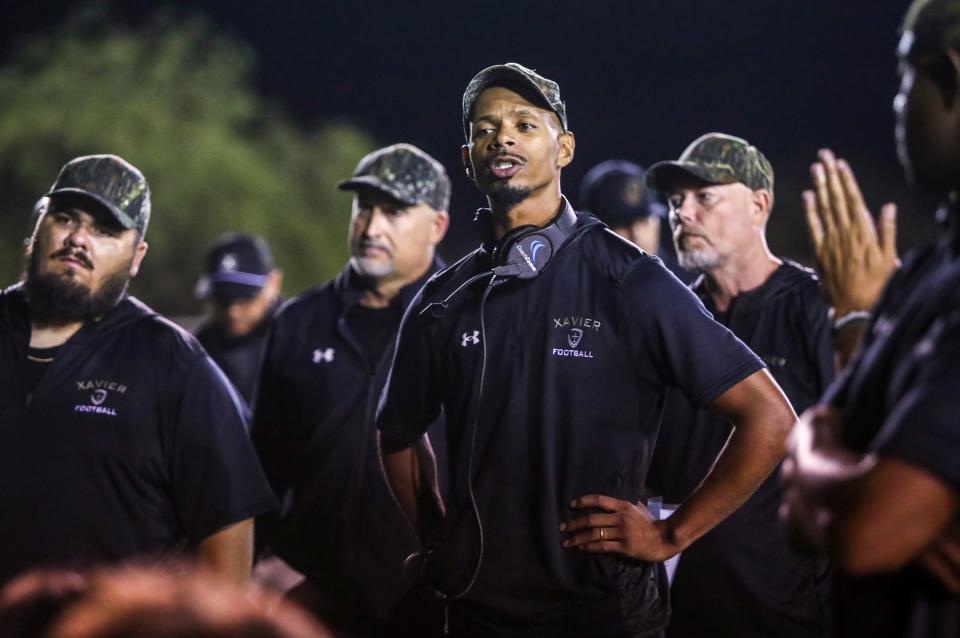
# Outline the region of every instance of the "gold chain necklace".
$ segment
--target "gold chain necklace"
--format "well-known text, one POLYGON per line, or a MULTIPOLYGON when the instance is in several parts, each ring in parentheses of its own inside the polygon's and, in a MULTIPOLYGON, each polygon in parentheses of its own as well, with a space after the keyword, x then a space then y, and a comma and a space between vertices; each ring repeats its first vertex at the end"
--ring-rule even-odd
POLYGON ((54 357, 42 358, 44 357, 37 357, 27 354, 28 361, 45 364, 50 363, 54 361, 54 357))

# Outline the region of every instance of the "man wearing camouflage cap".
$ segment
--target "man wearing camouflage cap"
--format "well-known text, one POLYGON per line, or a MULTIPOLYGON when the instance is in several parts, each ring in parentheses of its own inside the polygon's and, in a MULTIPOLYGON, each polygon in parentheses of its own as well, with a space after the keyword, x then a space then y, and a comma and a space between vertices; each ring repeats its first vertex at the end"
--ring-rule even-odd
MULTIPOLYGON (((805 410, 817 400, 833 377, 833 358, 827 308, 813 272, 792 262, 775 257, 768 249, 765 235, 774 200, 774 170, 762 152, 741 138, 712 132, 693 141, 677 161, 660 162, 648 169, 647 184, 667 195, 674 239, 680 263, 703 274, 690 286, 709 311, 760 356, 796 410, 805 410)), ((712 635, 745 638, 769 636, 822 637, 826 631, 824 611, 828 561, 791 550, 776 518, 782 495, 774 473, 736 512, 688 548, 680 559, 671 589, 673 616, 667 634, 672 638, 712 635)), ((669 394, 648 484, 668 502, 682 503, 706 476, 729 437, 729 427, 710 412, 698 410, 679 393, 669 394)))
POLYGON ((0 583, 25 570, 38 567, 72 568, 145 557, 151 560, 188 551, 203 563, 242 584, 249 574, 252 557, 252 518, 276 506, 252 447, 239 398, 196 340, 126 293, 129 281, 138 273, 147 250, 144 238, 150 216, 150 191, 141 172, 116 155, 78 157, 65 165, 39 207, 22 282, 0 293, 0 517, 0 583))
POLYGON ((385 471, 399 501, 429 547, 420 564, 424 582, 445 599, 451 636, 551 636, 632 637, 658 635, 670 614, 663 561, 689 545, 744 500, 775 465, 794 415, 760 361, 726 329, 713 321, 697 299, 656 259, 611 232, 590 215, 577 215, 560 191, 560 173, 573 159, 575 143, 557 84, 516 63, 485 68, 469 83, 463 97, 464 168, 491 205, 477 214, 484 244, 432 280, 412 304, 399 333, 396 356, 378 418, 385 471), (681 389, 700 405, 718 410, 738 426, 711 476, 668 522, 655 521, 639 499, 659 423, 662 399, 669 386, 681 389), (450 494, 445 506, 432 498, 422 441, 429 424, 443 410, 449 431, 450 494))
POLYGON ((393 353, 395 334, 408 303, 439 264, 434 251, 447 229, 451 184, 441 163, 410 144, 397 144, 370 153, 360 161, 352 177, 338 186, 354 193, 348 240, 350 261, 338 277, 295 298, 279 310, 268 341, 255 408, 253 438, 269 479, 284 505, 279 515, 261 520, 262 540, 271 550, 307 578, 292 594, 335 630, 351 635, 386 636, 413 621, 396 618, 411 611, 395 605, 410 587, 402 563, 419 545, 385 485, 377 454, 374 421, 376 405, 393 353))
POLYGON ((874 222, 849 164, 824 148, 811 168, 813 188, 803 196, 824 290, 831 304, 839 355, 846 356, 859 341, 845 372, 813 408, 804 413, 791 439, 791 451, 784 463, 785 493, 784 519, 800 540, 833 556, 837 564, 834 636, 954 637, 960 632, 960 441, 957 416, 960 412, 960 219, 957 196, 960 181, 960 0, 914 0, 906 14, 898 51, 901 86, 894 101, 898 153, 909 182, 943 199, 937 215, 944 227, 940 240, 908 256, 900 266, 896 249, 896 206, 887 203, 874 222))

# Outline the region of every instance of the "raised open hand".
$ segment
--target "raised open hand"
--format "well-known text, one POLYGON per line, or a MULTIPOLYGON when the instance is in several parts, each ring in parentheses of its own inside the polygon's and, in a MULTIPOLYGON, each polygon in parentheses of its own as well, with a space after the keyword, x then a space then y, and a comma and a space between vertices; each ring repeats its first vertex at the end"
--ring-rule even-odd
POLYGON ((815 249, 822 288, 837 317, 856 311, 870 310, 877 301, 889 277, 899 265, 896 247, 896 205, 891 203, 885 204, 876 223, 866 205, 852 170, 844 160, 837 160, 829 149, 819 151, 818 160, 811 167, 814 190, 804 191, 803 196, 806 218, 815 249))

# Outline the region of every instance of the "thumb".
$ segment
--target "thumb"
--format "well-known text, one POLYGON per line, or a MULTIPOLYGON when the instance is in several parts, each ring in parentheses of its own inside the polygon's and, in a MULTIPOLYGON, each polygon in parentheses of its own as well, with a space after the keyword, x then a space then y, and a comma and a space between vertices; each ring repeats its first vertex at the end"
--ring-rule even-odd
POLYGON ((881 207, 878 226, 878 233, 883 253, 893 260, 897 259, 896 239, 897 229, 896 217, 897 215, 897 206, 893 203, 888 203, 881 207))

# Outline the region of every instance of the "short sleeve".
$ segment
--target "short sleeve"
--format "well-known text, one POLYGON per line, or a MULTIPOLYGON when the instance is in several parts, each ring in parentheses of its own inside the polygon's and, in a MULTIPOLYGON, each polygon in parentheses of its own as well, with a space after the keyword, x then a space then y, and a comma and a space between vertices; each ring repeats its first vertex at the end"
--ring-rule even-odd
POLYGON ((715 321, 697 297, 656 259, 646 257, 639 260, 623 279, 620 302, 627 339, 637 370, 649 381, 679 388, 697 408, 708 408, 713 400, 735 384, 764 367, 759 358, 728 329, 715 321))
POLYGON ((960 335, 954 322, 953 330, 944 332, 949 335, 945 341, 935 345, 922 342, 914 350, 913 356, 922 356, 927 359, 917 366, 920 372, 910 383, 909 388, 903 393, 870 446, 869 450, 897 458, 932 473, 956 490, 960 490, 960 393, 960 366, 956 365, 960 357, 960 335))
POLYGON ((276 501, 261 469, 248 434, 244 403, 220 370, 207 356, 190 360, 180 376, 172 380, 174 386, 170 427, 173 431, 169 468, 174 506, 189 539, 196 543, 229 525, 275 509, 276 501))
POLYGON ((438 417, 441 409, 441 402, 428 333, 441 320, 429 315, 421 316, 423 290, 408 307, 400 327, 392 365, 380 399, 377 418, 381 448, 387 452, 395 452, 409 447, 420 438, 438 417))

